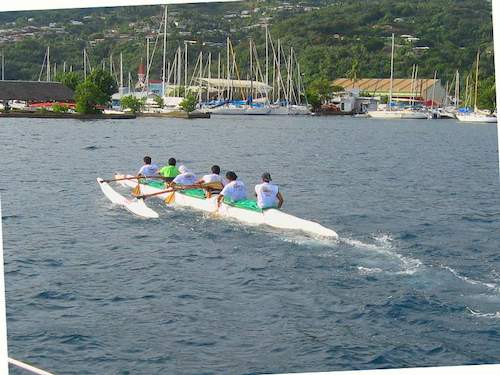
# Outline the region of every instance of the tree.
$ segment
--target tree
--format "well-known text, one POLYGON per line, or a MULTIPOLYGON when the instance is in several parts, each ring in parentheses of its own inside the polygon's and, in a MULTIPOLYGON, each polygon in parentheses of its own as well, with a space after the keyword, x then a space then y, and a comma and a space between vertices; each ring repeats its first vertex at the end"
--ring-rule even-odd
POLYGON ((156 103, 159 108, 163 108, 164 106, 164 101, 162 97, 158 95, 155 95, 154 98, 155 103, 156 103))
POLYGON ((193 112, 196 108, 198 101, 197 97, 192 93, 188 92, 186 96, 184 98, 179 105, 184 111, 188 113, 193 112))
POLYGON ((63 104, 55 103, 56 104, 52 105, 52 111, 58 113, 66 113, 69 111, 69 107, 68 106, 63 104))
POLYGON ((118 89, 117 84, 113 76, 106 71, 100 69, 96 69, 86 78, 94 83, 99 89, 103 93, 110 98, 113 94, 117 92, 118 89))
POLYGON ((87 80, 79 84, 76 89, 75 95, 76 107, 76 111, 80 113, 89 114, 93 114, 102 112, 96 107, 99 105, 104 105, 108 103, 109 97, 104 93, 100 89, 95 83, 87 79, 87 80))
POLYGON ((312 107, 313 111, 316 111, 321 107, 322 103, 321 97, 317 89, 308 88, 306 91, 306 95, 307 101, 312 107))
POLYGON ((131 95, 129 95, 121 98, 121 108, 124 109, 130 109, 131 112, 134 113, 140 112, 144 107, 145 103, 145 101, 146 100, 137 98, 131 95))
POLYGON ((489 78, 479 82, 478 105, 479 109, 487 109, 493 112, 496 108, 496 93, 495 80, 493 76, 489 78))
POLYGON ((68 72, 64 73, 58 73, 55 78, 56 81, 61 83, 72 90, 75 91, 77 86, 82 82, 82 78, 81 75, 76 72, 68 72))
POLYGON ((354 87, 358 76, 359 62, 356 58, 352 62, 351 68, 347 73, 347 77, 352 81, 352 85, 354 89, 354 87))

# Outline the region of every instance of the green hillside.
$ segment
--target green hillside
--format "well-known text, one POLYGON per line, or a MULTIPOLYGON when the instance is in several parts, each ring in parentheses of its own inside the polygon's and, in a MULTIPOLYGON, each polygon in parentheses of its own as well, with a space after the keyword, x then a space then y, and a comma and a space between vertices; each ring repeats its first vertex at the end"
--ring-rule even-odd
MULTIPOLYGON (((280 38, 285 48, 294 47, 307 82, 323 78, 330 80, 347 75, 354 68, 358 77, 387 77, 389 73, 390 37, 393 32, 396 36, 395 76, 410 77, 412 64, 419 64, 419 77, 432 77, 435 70, 444 81, 451 80, 456 68, 463 72, 472 68, 477 49, 481 48, 481 77, 486 79, 494 74, 491 11, 491 2, 484 0, 384 0, 332 1, 320 0, 254 1, 235 3, 170 6, 168 58, 172 58, 175 49, 187 40, 199 42, 190 48, 190 60, 193 64, 199 50, 225 55, 224 41, 229 35, 236 46, 241 70, 247 63, 247 39, 252 36, 258 43, 260 57, 264 57, 264 23, 268 22, 273 38, 280 38)), ((51 45, 51 62, 57 62, 60 69, 64 60, 76 70, 82 69, 82 49, 86 47, 94 66, 114 55, 116 64, 120 51, 124 54, 126 72, 135 72, 141 59, 145 59, 145 46, 146 34, 154 38, 161 21, 161 8, 156 6, 34 12, 0 13, 0 48, 6 57, 6 79, 38 79, 46 45, 51 45)), ((160 78, 161 59, 159 50, 153 65, 152 78, 160 78)))

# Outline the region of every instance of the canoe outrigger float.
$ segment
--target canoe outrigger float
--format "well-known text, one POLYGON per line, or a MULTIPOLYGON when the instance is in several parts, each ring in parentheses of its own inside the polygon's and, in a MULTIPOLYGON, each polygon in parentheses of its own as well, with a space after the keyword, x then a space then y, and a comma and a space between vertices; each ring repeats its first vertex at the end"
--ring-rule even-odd
MULTIPOLYGON (((258 225, 265 224, 275 228, 297 230, 326 237, 337 239, 338 236, 336 232, 318 223, 302 219, 273 208, 263 210, 257 207, 256 202, 252 200, 247 200, 236 202, 224 201, 218 209, 217 204, 217 195, 206 198, 204 189, 186 189, 160 193, 165 190, 165 185, 159 181, 151 180, 139 183, 141 194, 145 196, 152 194, 157 198, 164 200, 167 205, 188 207, 229 218, 233 218, 245 223, 258 225)), ((137 215, 147 217, 153 217, 151 212, 156 213, 144 204, 143 199, 137 199, 129 200, 113 190, 107 182, 99 178, 97 180, 103 192, 112 202, 122 205, 127 209, 137 215)), ((137 181, 134 181, 134 176, 115 175, 115 179, 120 185, 130 188, 137 188, 137 181)))

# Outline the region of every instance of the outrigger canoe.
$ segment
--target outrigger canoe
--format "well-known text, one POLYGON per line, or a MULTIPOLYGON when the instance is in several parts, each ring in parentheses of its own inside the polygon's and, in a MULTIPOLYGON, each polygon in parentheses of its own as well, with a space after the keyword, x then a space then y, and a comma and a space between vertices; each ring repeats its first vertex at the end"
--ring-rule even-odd
MULTIPOLYGON (((273 208, 263 210, 257 207, 255 201, 251 200, 246 200, 242 202, 232 202, 224 201, 218 209, 217 204, 217 194, 207 199, 204 190, 200 189, 189 189, 156 195, 156 197, 165 200, 169 197, 167 205, 189 207, 194 209, 217 214, 223 217, 233 218, 245 223, 259 225, 263 224, 282 229, 297 230, 326 237, 337 239, 338 236, 336 232, 317 223, 312 221, 302 219, 273 208)), ((165 185, 161 182, 155 180, 140 184, 141 194, 145 195, 157 193, 165 190, 165 185)), ((122 180, 117 182, 125 187, 134 188, 137 186, 137 181, 131 180, 122 180)), ((134 176, 115 175, 115 179, 128 178, 133 178, 134 176)))
POLYGON ((150 208, 145 204, 143 199, 129 199, 116 192, 110 185, 101 178, 97 178, 97 181, 102 191, 107 198, 113 203, 122 206, 131 212, 139 216, 146 218, 157 218, 160 216, 155 211, 150 208))

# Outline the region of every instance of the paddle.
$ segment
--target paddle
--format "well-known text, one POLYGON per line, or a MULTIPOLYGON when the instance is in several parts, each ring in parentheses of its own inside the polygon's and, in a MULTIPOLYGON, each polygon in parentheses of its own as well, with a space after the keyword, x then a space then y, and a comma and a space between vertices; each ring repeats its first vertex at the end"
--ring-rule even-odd
POLYGON ((142 176, 124 177, 106 180, 104 180, 100 183, 105 182, 105 183, 114 182, 128 180, 142 179, 146 178, 159 179, 169 180, 173 178, 169 177, 165 177, 161 176, 157 175, 159 176, 142 176))
MULTIPOLYGON (((174 186, 162 191, 154 193, 141 195, 135 195, 137 199, 142 199, 146 198, 160 195, 168 193, 173 193, 177 191, 184 190, 197 189, 201 188, 202 189, 210 189, 219 190, 223 187, 221 183, 217 182, 213 182, 211 183, 202 184, 186 185, 182 185, 174 186)), ((166 199, 171 199, 170 196, 166 199)), ((170 201, 165 203, 171 203, 170 201)))

